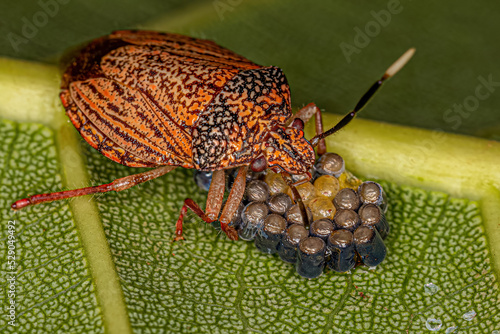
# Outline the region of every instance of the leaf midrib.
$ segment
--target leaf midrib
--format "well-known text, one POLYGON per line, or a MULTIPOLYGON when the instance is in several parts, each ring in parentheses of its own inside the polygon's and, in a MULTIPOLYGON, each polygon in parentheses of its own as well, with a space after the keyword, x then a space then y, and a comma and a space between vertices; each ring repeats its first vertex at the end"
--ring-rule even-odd
MULTIPOLYGON (((132 330, 124 297, 119 278, 104 231, 98 209, 93 197, 85 196, 72 199, 69 204, 89 266, 98 301, 101 307, 105 329, 107 333, 113 334, 132 333, 132 330)), ((63 178, 63 184, 65 188, 72 184, 90 184, 87 170, 80 147, 78 135, 72 126, 66 122, 61 122, 61 126, 57 133, 56 138, 63 178), (70 155, 64 153, 69 150, 75 154, 70 155)), ((61 111, 61 116, 65 114, 61 111)))

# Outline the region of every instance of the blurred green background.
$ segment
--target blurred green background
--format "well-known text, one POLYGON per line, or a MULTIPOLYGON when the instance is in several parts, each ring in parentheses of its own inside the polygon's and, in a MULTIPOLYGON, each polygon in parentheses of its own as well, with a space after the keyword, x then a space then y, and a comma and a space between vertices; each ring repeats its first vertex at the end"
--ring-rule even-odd
POLYGON ((292 89, 292 102, 295 108, 313 101, 328 112, 345 113, 353 106, 359 97, 390 63, 409 47, 417 47, 417 54, 405 70, 387 84, 384 90, 360 116, 369 119, 500 140, 500 71, 497 61, 500 48, 497 35, 499 30, 500 3, 495 1, 412 1, 408 0, 346 1, 341 2, 285 0, 249 1, 237 0, 185 1, 145 0, 141 1, 55 0, 0 2, 0 55, 10 57, 55 63, 66 49, 117 29, 138 28, 171 31, 214 40, 260 64, 278 66, 284 69, 292 89))

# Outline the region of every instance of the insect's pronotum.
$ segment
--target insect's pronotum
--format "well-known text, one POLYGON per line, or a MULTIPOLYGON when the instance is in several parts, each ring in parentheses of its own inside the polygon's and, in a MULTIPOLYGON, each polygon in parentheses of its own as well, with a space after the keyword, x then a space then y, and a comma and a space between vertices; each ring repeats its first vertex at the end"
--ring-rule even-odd
POLYGON ((118 31, 93 41, 81 50, 67 68, 62 78, 60 98, 68 116, 81 135, 89 144, 111 160, 130 167, 155 167, 152 170, 118 179, 108 184, 67 191, 35 195, 16 201, 11 207, 16 210, 39 203, 102 192, 120 191, 164 175, 178 166, 214 172, 204 212, 192 199, 186 199, 176 226, 177 239, 182 238, 182 219, 188 208, 207 222, 220 221, 222 229, 230 239, 237 239, 237 232, 228 225, 235 213, 244 193, 247 167, 257 172, 269 168, 289 179, 289 174, 304 174, 310 179, 309 169, 315 164, 314 147, 318 146, 318 155, 325 152, 324 138, 336 132, 349 123, 366 104, 385 80, 389 79, 408 62, 415 50, 410 49, 388 68, 382 78, 374 83, 357 104, 337 125, 325 132, 322 127, 320 110, 313 104, 309 104, 293 116, 291 111, 290 90, 281 68, 260 66, 210 41, 174 34, 143 31, 118 31), (240 167, 225 206, 221 213, 225 184, 224 169, 240 167), (315 113, 317 135, 309 141, 304 138, 303 124, 315 113))

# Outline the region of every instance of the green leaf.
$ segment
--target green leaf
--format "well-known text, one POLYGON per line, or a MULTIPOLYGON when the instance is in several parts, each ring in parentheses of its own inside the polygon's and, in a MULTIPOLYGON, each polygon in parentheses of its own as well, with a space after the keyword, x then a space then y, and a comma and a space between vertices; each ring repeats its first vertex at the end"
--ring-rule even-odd
MULTIPOLYGON (((202 333, 231 332, 285 332, 342 333, 370 331, 425 332, 427 319, 440 319, 444 328, 455 326, 461 331, 483 333, 500 328, 500 304, 497 277, 500 266, 500 233, 498 224, 500 196, 500 143, 359 120, 328 141, 330 148, 345 157, 349 169, 364 177, 381 180, 391 202, 388 217, 393 231, 387 240, 388 258, 374 270, 361 267, 348 274, 325 273, 320 279, 306 280, 296 274, 293 267, 276 257, 259 253, 251 242, 231 241, 191 215, 185 227, 186 242, 172 243, 176 220, 184 198, 191 197, 202 204, 206 196, 197 189, 188 170, 178 169, 159 179, 126 191, 39 205, 16 212, 9 210, 10 203, 31 194, 101 184, 139 171, 109 161, 83 142, 66 119, 57 98, 57 71, 54 67, 10 60, 0 60, 0 145, 2 225, 6 227, 8 221, 16 220, 16 327, 9 327, 7 317, 0 318, 0 330, 7 332, 96 332, 123 333, 133 331, 202 333), (424 292, 426 283, 435 283, 440 289, 433 296, 424 292), (471 310, 478 314, 470 321, 463 320, 463 315, 471 310)), ((0 252, 2 271, 9 271, 5 246, 0 252)), ((3 307, 9 304, 6 288, 1 297, 3 307)), ((7 244, 8 228, 2 228, 1 240, 7 244)), ((327 115, 325 123, 332 124, 338 118, 327 115)))

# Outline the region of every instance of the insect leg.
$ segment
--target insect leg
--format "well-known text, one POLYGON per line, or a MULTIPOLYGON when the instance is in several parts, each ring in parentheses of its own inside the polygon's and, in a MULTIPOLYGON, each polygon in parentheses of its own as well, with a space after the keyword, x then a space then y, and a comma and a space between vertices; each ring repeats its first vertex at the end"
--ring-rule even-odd
POLYGON ((247 168, 248 167, 244 166, 239 168, 237 175, 233 184, 225 205, 221 214, 220 221, 222 230, 226 233, 231 240, 237 240, 238 236, 236 230, 228 225, 230 223, 237 211, 238 207, 242 201, 245 190, 246 182, 246 176, 247 168))
MULTIPOLYGON (((291 175, 285 172, 282 172, 281 174, 283 178, 290 188, 292 192, 293 197, 292 199, 299 204, 300 211, 303 218, 306 223, 306 226, 309 226, 311 222, 309 221, 305 206, 299 193, 294 184, 292 180, 291 175)), ((310 173, 306 173, 310 176, 311 176, 310 173)))
POLYGON ((207 198, 205 212, 207 217, 211 220, 210 222, 217 220, 222 206, 225 189, 225 170, 218 170, 213 172, 212 179, 207 198))
POLYGON ((159 177, 173 170, 177 166, 164 166, 142 173, 132 175, 117 179, 108 184, 72 190, 42 194, 34 195, 24 199, 18 200, 10 206, 14 210, 18 210, 27 206, 47 202, 97 193, 102 193, 112 191, 121 191, 132 187, 136 185, 159 177))
MULTIPOLYGON (((306 124, 312 116, 315 115, 315 121, 316 135, 323 134, 323 126, 321 110, 313 103, 309 103, 309 104, 300 109, 294 116, 293 119, 300 118, 306 124)), ((326 143, 323 137, 319 142, 317 152, 319 156, 323 155, 327 151, 326 147, 326 143)))
POLYGON ((176 226, 176 234, 175 241, 183 239, 182 234, 182 228, 183 220, 188 208, 190 209, 207 223, 210 223, 214 221, 218 218, 222 205, 225 188, 225 170, 218 170, 213 173, 210 187, 208 193, 205 212, 200 208, 198 204, 189 198, 185 199, 184 204, 181 210, 176 226))

